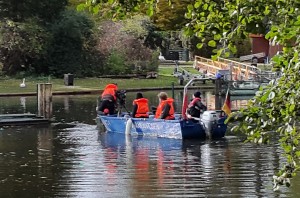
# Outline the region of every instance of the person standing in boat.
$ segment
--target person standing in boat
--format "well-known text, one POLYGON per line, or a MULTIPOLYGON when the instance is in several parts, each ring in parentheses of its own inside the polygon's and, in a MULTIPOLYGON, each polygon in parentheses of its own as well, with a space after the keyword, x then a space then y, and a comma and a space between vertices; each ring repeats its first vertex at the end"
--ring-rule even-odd
POLYGON ((136 99, 133 102, 133 106, 132 117, 135 118, 147 118, 149 117, 148 112, 149 112, 148 99, 144 98, 142 93, 138 92, 136 95, 136 99))
POLYGON ((98 105, 97 110, 102 112, 105 114, 111 114, 109 115, 115 114, 115 112, 117 101, 117 93, 118 87, 116 83, 111 83, 113 84, 107 84, 103 92, 100 97, 100 100, 98 100, 98 105))
POLYGON ((201 93, 198 91, 193 94, 193 98, 189 105, 188 104, 187 113, 187 117, 190 118, 194 117, 199 118, 200 118, 200 116, 203 112, 207 110, 207 108, 201 101, 201 93))
POLYGON ((172 98, 168 98, 168 97, 167 93, 163 92, 160 92, 158 95, 159 100, 159 104, 156 110, 155 117, 157 119, 163 119, 170 120, 174 120, 175 118, 174 114, 175 114, 173 103, 174 100, 172 98))

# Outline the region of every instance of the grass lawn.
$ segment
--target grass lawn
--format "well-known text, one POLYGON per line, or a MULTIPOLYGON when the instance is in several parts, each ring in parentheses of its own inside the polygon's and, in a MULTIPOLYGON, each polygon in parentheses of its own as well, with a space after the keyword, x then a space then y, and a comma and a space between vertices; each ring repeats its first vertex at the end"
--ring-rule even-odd
MULTIPOLYGON (((26 86, 25 88, 20 88, 20 84, 22 83, 22 79, 10 78, 0 78, 0 93, 29 93, 36 92, 37 84, 40 83, 52 83, 52 88, 54 92, 64 92, 73 91, 96 90, 102 90, 106 84, 111 83, 118 83, 119 89, 138 88, 160 88, 171 87, 173 81, 175 86, 179 86, 179 82, 177 78, 173 76, 174 66, 163 66, 159 68, 159 74, 158 78, 154 79, 140 79, 136 78, 128 79, 122 79, 100 78, 74 78, 74 86, 65 86, 63 77, 59 79, 55 78, 50 80, 48 77, 41 77, 35 78, 31 77, 27 77, 25 82, 26 86)), ((195 74, 199 74, 199 72, 193 68, 191 64, 187 65, 181 65, 184 69, 191 73, 195 74)), ((208 83, 206 86, 211 84, 208 83)))
MULTIPOLYGON (((167 67, 160 67, 159 70, 159 75, 168 76, 173 76, 174 68, 176 67, 172 66, 174 67, 169 67, 169 66, 167 67)), ((185 70, 193 74, 201 74, 198 71, 191 66, 183 66, 185 67, 181 67, 185 70)))
POLYGON ((118 83, 119 89, 136 88, 161 87, 171 87, 172 82, 174 82, 176 87, 178 84, 179 86, 177 78, 170 76, 165 76, 161 75, 156 79, 139 79, 135 78, 129 79, 121 79, 99 78, 86 78, 74 79, 74 86, 65 86, 63 78, 61 79, 51 79, 50 81, 46 78, 26 78, 25 82, 26 86, 25 88, 20 88, 20 83, 22 83, 22 79, 0 79, 0 93, 25 93, 36 92, 37 83, 46 83, 50 82, 53 86, 53 91, 72 91, 95 90, 100 90, 104 88, 106 84, 111 83, 118 83))

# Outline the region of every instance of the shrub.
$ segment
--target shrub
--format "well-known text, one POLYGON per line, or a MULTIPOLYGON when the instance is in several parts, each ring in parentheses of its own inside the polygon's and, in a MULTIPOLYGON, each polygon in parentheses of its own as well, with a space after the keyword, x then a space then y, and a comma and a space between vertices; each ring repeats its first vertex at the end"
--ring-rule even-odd
POLYGON ((127 74, 129 69, 129 67, 130 66, 126 65, 125 56, 119 52, 117 51, 112 51, 110 55, 107 58, 105 63, 105 67, 104 74, 127 74))
POLYGON ((2 69, 5 74, 12 75, 17 73, 21 71, 25 71, 30 69, 34 71, 34 68, 38 67, 38 61, 42 56, 45 52, 45 51, 49 37, 49 35, 44 28, 39 25, 35 20, 30 20, 23 22, 15 22, 8 20, 6 20, 0 23, 0 56, 2 63, 3 67, 2 69))
POLYGON ((71 10, 65 10, 62 14, 59 20, 58 20, 52 25, 51 30, 52 37, 51 38, 51 43, 49 44, 47 56, 45 59, 46 64, 48 64, 49 69, 49 73, 57 76, 61 76, 65 73, 72 73, 78 76, 82 76, 88 74, 85 72, 89 71, 89 67, 95 66, 90 62, 94 60, 91 56, 91 52, 96 55, 93 49, 93 33, 94 23, 88 16, 83 13, 79 13, 75 11, 71 10))
MULTIPOLYGON (((144 45, 144 37, 140 35, 145 35, 145 31, 143 31, 139 28, 136 28, 137 33, 133 33, 134 29, 129 30, 128 28, 124 28, 124 24, 110 21, 102 21, 99 28, 100 29, 98 42, 97 46, 97 50, 102 54, 102 57, 109 57, 105 58, 104 71, 108 72, 109 69, 110 74, 129 74, 137 72, 137 67, 143 65, 148 65, 147 69, 156 69, 158 66, 158 61, 152 61, 154 60, 153 56, 156 55, 155 59, 159 60, 157 53, 144 45)), ((130 28, 133 25, 127 21, 127 25, 130 24, 130 28)), ((136 24, 139 25, 139 23, 136 24)), ((145 66, 142 67, 145 68, 145 66)))

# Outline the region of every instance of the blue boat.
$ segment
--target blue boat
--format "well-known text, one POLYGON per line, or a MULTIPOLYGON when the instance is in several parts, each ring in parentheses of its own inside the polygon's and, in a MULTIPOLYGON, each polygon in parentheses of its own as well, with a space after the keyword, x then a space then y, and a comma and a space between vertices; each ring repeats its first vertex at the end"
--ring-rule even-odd
POLYGON ((103 115, 99 114, 97 118, 97 122, 103 124, 107 132, 119 133, 128 134, 134 134, 148 136, 162 137, 166 138, 185 139, 195 139, 216 138, 220 138, 224 137, 227 129, 227 125, 223 122, 227 119, 223 111, 206 111, 202 114, 200 118, 188 119, 185 113, 188 105, 188 101, 187 90, 188 86, 200 79, 192 79, 184 86, 184 93, 182 111, 181 115, 175 115, 175 120, 168 120, 151 118, 132 118, 127 114, 125 113, 119 116, 115 115, 103 115))

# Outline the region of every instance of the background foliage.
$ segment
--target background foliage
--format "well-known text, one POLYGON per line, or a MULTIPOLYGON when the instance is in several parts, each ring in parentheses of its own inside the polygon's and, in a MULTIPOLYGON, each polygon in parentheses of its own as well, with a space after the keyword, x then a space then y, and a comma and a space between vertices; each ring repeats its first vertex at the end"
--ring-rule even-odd
MULTIPOLYGON (((136 16, 123 22, 112 21, 101 15, 94 16, 87 12, 79 12, 75 11, 75 6, 84 1, 65 1, 29 0, 27 1, 0 1, 0 64, 1 73, 5 75, 16 75, 22 77, 30 75, 50 75, 61 77, 66 73, 74 73, 77 77, 94 76, 100 76, 106 74, 121 74, 134 73, 138 62, 145 61, 144 70, 156 70, 158 65, 156 48, 155 42, 157 34, 154 33, 155 27, 148 17, 136 16), (116 32, 111 31, 104 34, 101 25, 105 25, 104 20, 109 20, 113 26, 119 27, 116 32), (112 39, 114 34, 117 43, 110 42, 110 36, 112 39)), ((109 31, 111 27, 103 27, 109 31)), ((103 7, 104 11, 108 8, 103 7)))
POLYGON ((43 27, 38 24, 36 20, 30 20, 22 22, 15 22, 10 20, 6 20, 0 23, 0 53, 1 61, 3 65, 2 71, 10 75, 15 74, 21 71, 32 71, 36 65, 38 60, 45 54, 46 47, 49 37, 49 35, 43 27))
POLYGON ((8 19, 17 22, 21 22, 34 18, 38 19, 41 23, 45 24, 50 23, 54 20, 56 19, 60 12, 64 10, 68 2, 67 0, 0 0, 0 19, 8 19))

